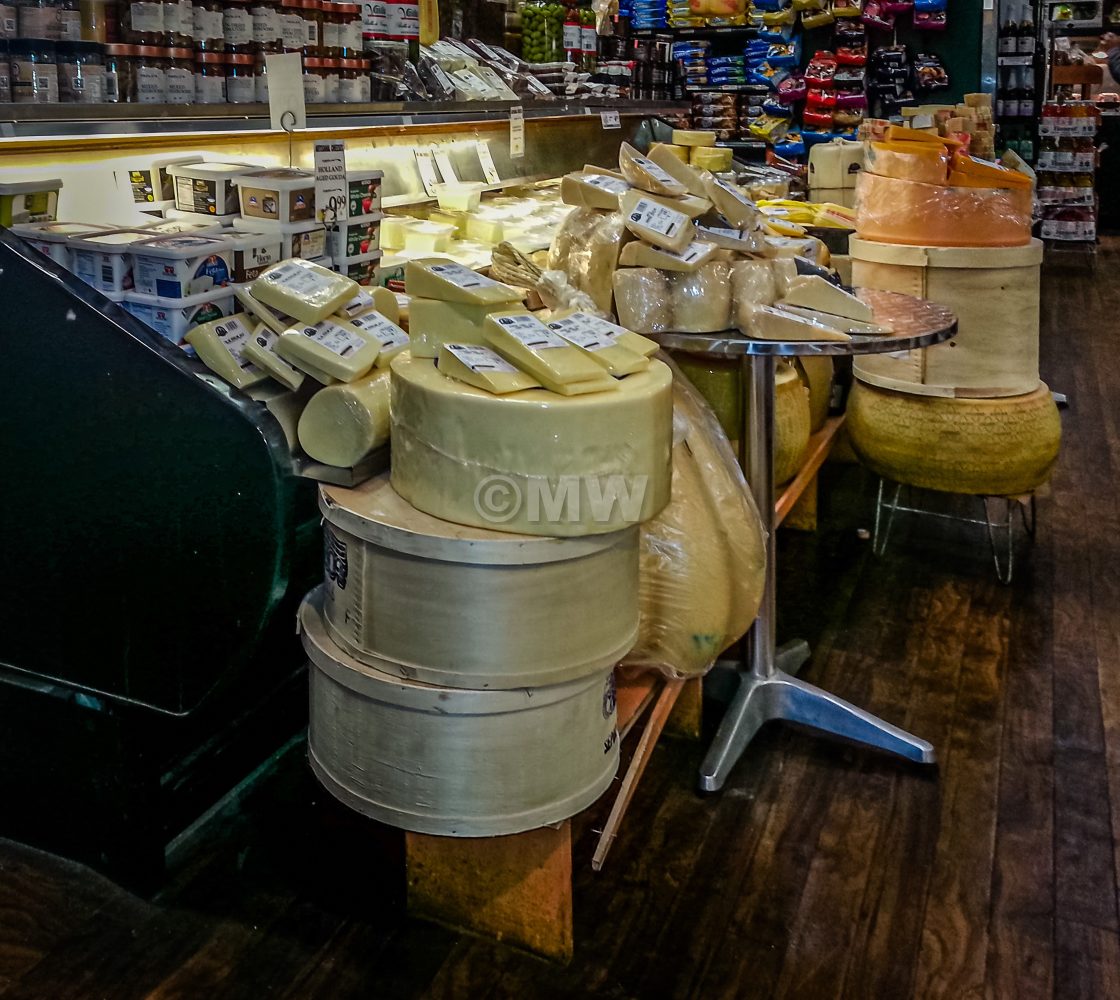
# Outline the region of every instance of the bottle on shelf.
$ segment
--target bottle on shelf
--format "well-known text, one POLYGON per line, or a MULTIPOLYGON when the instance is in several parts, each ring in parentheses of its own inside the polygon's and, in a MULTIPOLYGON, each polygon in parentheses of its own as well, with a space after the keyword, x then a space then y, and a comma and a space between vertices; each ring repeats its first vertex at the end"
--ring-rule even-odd
POLYGON ((1023 11, 1023 18, 1019 25, 1016 50, 1018 54, 1034 54, 1036 45, 1036 31, 1030 6, 1026 5, 1023 11))
POLYGON ((1055 165, 1055 156, 1057 152, 1057 138, 1050 133, 1041 137, 1038 154, 1038 170, 1049 170, 1055 165))
POLYGON ((1033 118, 1035 111, 1034 67, 1023 67, 1020 79, 1021 85, 1018 94, 1018 117, 1033 118))
POLYGON ((1009 8, 1007 15, 999 29, 997 37, 997 54, 1002 55, 1015 54, 1018 50, 1018 26, 1013 16, 1013 11, 1009 8))

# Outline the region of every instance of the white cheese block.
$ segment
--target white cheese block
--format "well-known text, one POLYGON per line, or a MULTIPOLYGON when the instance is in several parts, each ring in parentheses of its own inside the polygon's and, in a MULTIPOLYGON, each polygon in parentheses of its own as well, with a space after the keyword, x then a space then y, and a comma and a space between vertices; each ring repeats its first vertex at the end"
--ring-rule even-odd
MULTIPOLYGON (((632 350, 620 342, 620 337, 610 330, 604 331, 591 321, 597 318, 584 313, 574 313, 560 319, 552 318, 547 326, 564 339, 585 353, 612 376, 621 377, 648 368, 649 360, 647 355, 632 350)), ((610 324, 605 324, 632 338, 639 336, 610 324)))
POLYGON ((673 147, 658 143, 653 146, 648 157, 687 189, 688 193, 701 198, 708 198, 704 183, 705 173, 681 161, 673 151, 673 147))
POLYGON ((632 185, 646 192, 667 196, 680 196, 687 193, 686 187, 660 166, 641 154, 629 144, 624 142, 620 148, 619 162, 623 177, 632 185))
POLYGON ((443 224, 427 221, 408 228, 405 232, 405 249, 411 252, 434 253, 450 251, 456 234, 456 226, 449 224, 443 224))
POLYGON ((697 223, 695 227, 697 240, 708 242, 721 249, 744 253, 756 252, 762 249, 764 245, 764 237, 758 230, 744 231, 731 227, 701 223, 697 223))
POLYGON ((336 312, 355 296, 359 287, 356 282, 308 260, 293 259, 271 267, 252 283, 251 290, 253 298, 306 324, 315 324, 336 312))
POLYGON ((672 314, 669 296, 669 279, 655 268, 620 268, 613 274, 613 286, 617 317, 622 326, 639 334, 664 332, 671 329, 672 314))
POLYGON ((755 228, 759 222, 760 214, 757 205, 738 188, 712 175, 704 179, 704 186, 708 197, 722 216, 739 229, 755 228))
POLYGON ((889 334, 893 332, 893 327, 873 322, 869 323, 850 319, 838 315, 822 312, 817 310, 793 306, 784 301, 776 303, 776 307, 793 315, 825 325, 839 331, 852 335, 880 336, 889 334))
POLYGON ((276 346, 277 353, 295 366, 306 370, 305 365, 309 364, 316 370, 344 382, 351 382, 363 376, 373 367, 380 350, 379 344, 348 322, 329 317, 315 324, 306 324, 288 330, 281 334, 276 346))
POLYGON ((695 229, 687 214, 669 208, 662 202, 651 199, 640 191, 633 190, 622 196, 621 207, 624 224, 630 232, 649 243, 680 253, 692 242, 695 236, 695 229))
POLYGON ((259 323, 243 349, 244 357, 263 370, 273 379, 292 390, 299 390, 305 379, 305 373, 292 367, 275 353, 275 346, 278 336, 263 323, 259 323))
POLYGON ((710 260, 717 251, 714 244, 694 240, 680 253, 652 246, 640 241, 632 241, 623 247, 619 260, 621 266, 653 267, 670 271, 693 272, 702 264, 710 260))
POLYGON ((540 387, 540 383, 530 375, 521 371, 489 347, 477 345, 445 344, 440 349, 436 367, 442 374, 497 395, 501 395, 526 389, 540 387))
POLYGON ((277 335, 292 327, 296 323, 295 319, 267 306, 253 297, 249 288, 245 286, 239 286, 233 290, 237 301, 242 305, 243 309, 258 321, 264 324, 277 335))
POLYGON ((630 184, 623 180, 604 175, 576 172, 565 175, 561 180, 560 192, 562 201, 568 205, 615 211, 619 206, 619 197, 630 189, 630 184))
POLYGON ((380 221, 380 243, 383 248, 390 249, 404 249, 406 236, 410 228, 418 224, 420 220, 410 217, 388 215, 380 221))
POLYGON ((491 347, 519 369, 531 375, 547 388, 557 391, 554 387, 590 381, 601 380, 603 369, 579 350, 550 329, 536 317, 527 312, 495 312, 484 322, 484 337, 491 347))
POLYGON ((672 428, 672 377, 668 366, 654 360, 646 370, 616 381, 617 390, 564 397, 539 388, 499 396, 441 375, 431 359, 397 358, 392 365, 392 484, 397 493, 415 507, 444 520, 503 531, 562 537, 605 533, 654 516, 669 499, 672 428), (492 511, 487 508, 486 482, 497 475, 515 491, 514 503, 492 511))
POLYGON ((411 296, 477 305, 503 303, 515 303, 521 301, 523 293, 519 290, 493 280, 459 264, 443 260, 421 260, 407 260, 405 267, 405 278, 406 290, 411 296))
POLYGON ((834 285, 819 275, 802 276, 792 282, 781 302, 787 304, 820 311, 866 323, 874 322, 873 312, 869 306, 850 293, 834 285))
POLYGON ((244 348, 251 338, 253 333, 239 317, 223 317, 195 327, 186 334, 185 340, 193 347, 204 364, 232 386, 240 389, 260 383, 268 377, 266 372, 257 367, 244 354, 244 348))
POLYGON ((674 275, 670 280, 672 319, 671 329, 681 332, 702 333, 726 330, 731 326, 731 292, 730 269, 728 263, 721 261, 715 261, 702 265, 695 273, 674 275))
POLYGON ((731 266, 732 295, 738 319, 738 326, 743 327, 745 318, 749 315, 749 307, 756 305, 773 305, 777 296, 777 292, 771 262, 767 260, 748 260, 735 262, 731 266))
POLYGON ((491 303, 475 304, 443 301, 424 298, 413 298, 409 305, 409 332, 411 345, 410 349, 413 357, 436 358, 443 344, 455 343, 484 345, 483 324, 491 313, 510 311, 512 303, 491 303))
POLYGON ((309 399, 300 416, 297 433, 300 445, 309 457, 325 464, 345 468, 356 466, 370 451, 389 442, 390 370, 385 368, 375 370, 363 378, 348 384, 329 386, 318 391, 309 399))
POLYGON ((695 147, 701 146, 706 147, 715 146, 717 138, 715 131, 674 129, 672 133, 672 144, 677 145, 695 147))
POLYGON ((394 357, 409 346, 409 335, 395 323, 375 309, 371 309, 350 319, 350 324, 378 343, 380 350, 375 363, 377 367, 387 367, 394 357))
POLYGON ((772 307, 756 306, 751 311, 745 327, 745 332, 757 339, 793 341, 811 341, 816 340, 847 341, 851 339, 848 335, 840 332, 831 327, 799 317, 772 307))

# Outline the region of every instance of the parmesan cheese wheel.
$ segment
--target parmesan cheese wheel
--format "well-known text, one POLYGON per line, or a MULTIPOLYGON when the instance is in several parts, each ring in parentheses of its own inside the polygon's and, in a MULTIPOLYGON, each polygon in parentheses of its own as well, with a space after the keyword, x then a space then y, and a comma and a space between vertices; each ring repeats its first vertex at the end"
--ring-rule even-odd
POLYGON ((773 461, 774 484, 781 485, 794 478, 804 462, 811 431, 811 419, 808 390, 802 383, 795 369, 789 363, 778 363, 776 378, 774 452, 773 461))
POLYGON ((644 334, 664 332, 672 328, 672 313, 669 295, 669 281, 667 275, 653 268, 636 268, 617 269, 613 276, 613 286, 618 319, 622 326, 637 333, 644 334))
POLYGON ((821 429, 827 419, 830 407, 833 376, 834 372, 834 362, 832 356, 822 356, 806 355, 795 358, 795 365, 802 380, 809 393, 810 417, 810 429, 813 434, 821 429))
POLYGON ((728 329, 731 325, 731 291, 730 268, 726 261, 713 261, 700 266, 694 273, 675 273, 670 280, 672 323, 671 329, 681 332, 697 333, 716 332, 728 329))

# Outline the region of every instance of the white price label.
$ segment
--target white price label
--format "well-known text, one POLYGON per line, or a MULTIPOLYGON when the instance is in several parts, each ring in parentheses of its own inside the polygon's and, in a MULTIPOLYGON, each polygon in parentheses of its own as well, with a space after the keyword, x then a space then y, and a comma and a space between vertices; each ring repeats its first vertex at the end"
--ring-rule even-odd
POLYGON ((602 127, 605 129, 619 129, 621 126, 619 112, 615 110, 601 112, 602 127))
POLYGON ((315 142, 314 155, 316 199, 316 211, 320 220, 327 222, 343 221, 348 218, 349 199, 346 177, 346 156, 345 143, 340 141, 315 142))
POLYGON ((439 182, 431 151, 416 149, 415 156, 418 168, 426 194, 430 197, 434 197, 436 192, 435 185, 439 182))
POLYGON ((630 214, 630 220, 638 225, 646 227, 664 236, 668 237, 679 231, 689 220, 686 216, 659 203, 644 199, 640 199, 634 206, 630 214))
POLYGON ((510 158, 520 158, 524 156, 525 148, 524 116, 522 106, 516 104, 510 108, 510 158))
POLYGON ((306 128, 306 108, 301 54, 297 52, 266 55, 266 62, 271 128, 278 131, 283 130, 291 131, 306 128))
POLYGON ((485 179, 488 184, 499 184, 501 179, 493 160, 488 143, 480 140, 475 143, 477 155, 484 174, 485 179))
POLYGON ((434 158, 443 182, 451 184, 458 183, 459 179, 451 161, 449 153, 446 149, 441 149, 437 147, 433 147, 434 158))
POLYGON ((447 351, 474 372, 482 372, 517 373, 518 369, 507 362, 491 349, 485 346, 446 344, 447 351))
POLYGON ((549 349, 568 346, 564 340, 533 316, 526 314, 499 317, 496 322, 526 347, 532 350, 549 349))

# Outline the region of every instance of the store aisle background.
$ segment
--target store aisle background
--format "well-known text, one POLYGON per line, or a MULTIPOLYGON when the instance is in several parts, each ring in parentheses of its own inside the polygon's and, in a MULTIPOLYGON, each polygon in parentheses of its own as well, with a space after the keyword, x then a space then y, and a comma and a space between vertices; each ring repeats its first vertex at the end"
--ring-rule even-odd
MULTIPOLYGON (((591 873, 589 837, 576 848, 576 959, 566 968, 404 917, 401 839, 350 814, 316 787, 297 744, 242 799, 207 825, 194 845, 177 853, 175 877, 153 901, 135 897, 83 867, 0 840, 0 998, 263 997, 734 997, 1099 998, 1120 996, 1120 359, 1119 239, 1106 241, 1092 272, 1078 261, 1045 269, 1042 376, 1073 403, 1063 414, 1063 450, 1050 495, 1040 500, 1038 541, 1007 589, 996 583, 979 529, 899 522, 886 558, 877 561, 856 529, 872 526, 873 480, 855 468, 832 470, 817 536, 782 535, 779 640, 801 635, 815 646, 803 676, 934 742, 941 756, 937 773, 774 727, 757 738, 721 795, 702 799, 693 791, 702 746, 666 740, 659 746, 603 874, 591 873)), ((585 828, 602 823, 602 807, 580 820, 585 828)))

